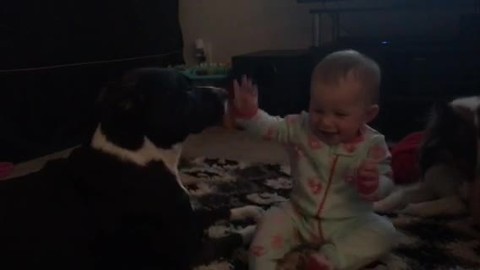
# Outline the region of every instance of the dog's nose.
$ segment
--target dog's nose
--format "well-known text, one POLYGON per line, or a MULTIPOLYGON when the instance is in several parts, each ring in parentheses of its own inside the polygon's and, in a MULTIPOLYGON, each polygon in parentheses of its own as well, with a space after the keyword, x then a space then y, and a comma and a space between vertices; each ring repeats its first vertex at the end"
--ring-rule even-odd
POLYGON ((226 100, 228 97, 228 91, 226 89, 218 87, 210 86, 202 86, 201 88, 207 89, 212 91, 214 93, 218 95, 222 100, 226 100))
POLYGON ((227 90, 223 88, 217 87, 210 87, 211 90, 216 93, 220 95, 227 95, 227 90))

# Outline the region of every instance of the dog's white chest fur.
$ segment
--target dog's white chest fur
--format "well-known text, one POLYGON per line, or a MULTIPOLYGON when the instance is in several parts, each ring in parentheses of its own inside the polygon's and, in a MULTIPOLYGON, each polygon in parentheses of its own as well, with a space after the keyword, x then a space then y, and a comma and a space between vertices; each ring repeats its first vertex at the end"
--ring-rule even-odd
POLYGON ((454 100, 449 104, 452 106, 462 107, 471 111, 473 115, 474 119, 474 123, 477 128, 478 128, 480 123, 479 122, 478 116, 475 112, 477 111, 480 106, 480 98, 479 96, 475 96, 473 97, 469 97, 459 98, 454 100))
MULTIPOLYGON (((450 105, 456 107, 462 107, 469 110, 471 113, 473 117, 474 124, 478 131, 479 128, 480 130, 480 121, 478 113, 476 113, 478 109, 479 111, 480 105, 480 96, 475 96, 471 97, 465 97, 456 99, 451 102, 450 105)), ((480 159, 477 159, 477 171, 479 171, 480 169, 480 159)), ((477 152, 480 152, 480 141, 477 141, 477 152)))
POLYGON ((182 149, 181 144, 177 144, 169 149, 164 149, 156 147, 149 139, 145 137, 143 146, 139 150, 134 151, 122 148, 108 141, 105 135, 101 130, 100 125, 96 130, 93 137, 91 145, 93 148, 112 155, 122 160, 134 163, 140 166, 145 166, 152 161, 162 161, 169 170, 174 174, 179 185, 186 191, 188 191, 181 182, 178 170, 178 165, 182 149))

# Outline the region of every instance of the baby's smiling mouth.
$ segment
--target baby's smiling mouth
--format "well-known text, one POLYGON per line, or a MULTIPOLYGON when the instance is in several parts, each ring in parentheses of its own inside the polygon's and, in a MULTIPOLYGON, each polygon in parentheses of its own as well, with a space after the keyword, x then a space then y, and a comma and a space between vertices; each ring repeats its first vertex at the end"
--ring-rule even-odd
POLYGON ((336 140, 336 136, 338 135, 338 132, 334 132, 328 131, 317 130, 316 133, 316 134, 320 139, 325 141, 327 144, 330 143, 331 143, 336 140))
POLYGON ((337 135, 337 132, 328 131, 318 130, 318 133, 322 135, 323 136, 327 137, 331 137, 337 135))

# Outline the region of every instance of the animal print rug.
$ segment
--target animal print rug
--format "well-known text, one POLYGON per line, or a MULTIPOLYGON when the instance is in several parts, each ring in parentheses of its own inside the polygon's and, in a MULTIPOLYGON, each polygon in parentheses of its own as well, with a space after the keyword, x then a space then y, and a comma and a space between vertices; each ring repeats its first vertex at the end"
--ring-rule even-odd
MULTIPOLYGON (((196 203, 195 207, 204 208, 229 207, 237 207, 249 204, 255 204, 266 209, 272 204, 286 200, 292 186, 289 177, 289 167, 276 164, 252 164, 230 160, 198 158, 193 160, 183 161, 180 168, 186 185, 191 192, 193 199, 196 203)), ((409 270, 480 269, 480 231, 470 227, 467 217, 448 217, 429 219, 398 215, 388 216, 395 225, 403 234, 401 244, 380 262, 386 269, 401 270, 409 270)), ((241 269, 247 269, 247 247, 239 247, 230 257, 220 258, 208 265, 197 266, 196 270, 241 269)), ((251 224, 247 221, 242 223, 232 223, 225 221, 220 221, 205 232, 207 236, 213 238, 218 237, 251 224)))

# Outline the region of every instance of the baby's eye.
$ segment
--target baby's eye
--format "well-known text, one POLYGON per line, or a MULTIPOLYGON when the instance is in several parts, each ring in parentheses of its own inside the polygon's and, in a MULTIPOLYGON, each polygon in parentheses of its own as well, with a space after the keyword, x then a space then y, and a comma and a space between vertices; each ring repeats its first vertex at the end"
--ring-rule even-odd
POLYGON ((344 112, 337 112, 334 114, 338 117, 344 117, 348 116, 348 114, 344 112))

